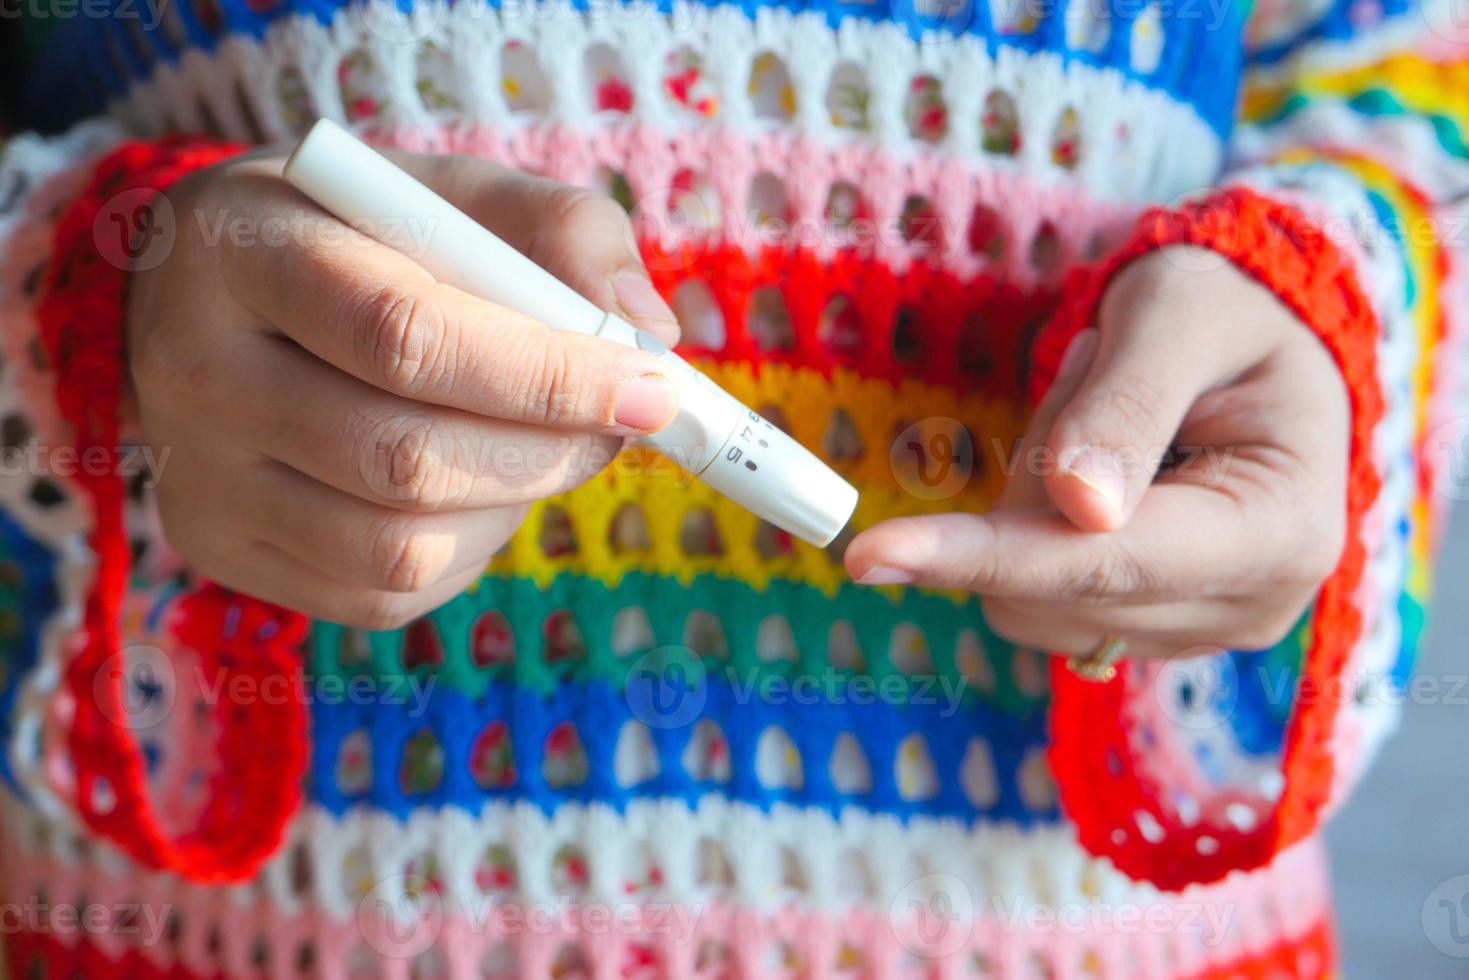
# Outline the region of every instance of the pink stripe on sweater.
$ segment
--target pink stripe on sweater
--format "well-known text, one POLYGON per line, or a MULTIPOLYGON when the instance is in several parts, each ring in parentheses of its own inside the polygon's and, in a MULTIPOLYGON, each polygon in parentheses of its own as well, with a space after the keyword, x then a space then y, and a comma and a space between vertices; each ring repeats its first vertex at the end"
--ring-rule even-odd
POLYGON ((984 274, 1025 286, 1059 279, 1066 268, 1120 238, 1141 209, 1099 201, 1081 184, 1047 183, 993 167, 981 167, 931 150, 900 156, 880 148, 852 143, 832 147, 809 135, 770 133, 751 139, 727 128, 709 128, 669 135, 648 124, 634 123, 589 133, 569 126, 550 124, 518 128, 508 136, 494 128, 451 125, 434 132, 415 129, 368 130, 364 135, 377 144, 418 151, 448 152, 484 158, 581 186, 598 186, 610 174, 622 175, 630 186, 638 232, 673 244, 700 233, 678 225, 679 209, 670 192, 682 180, 694 179, 705 207, 723 218, 715 239, 737 241, 753 249, 775 233, 751 219, 747 205, 757 177, 772 174, 784 189, 786 239, 825 255, 851 244, 851 236, 833 230, 825 214, 833 187, 854 188, 862 203, 862 231, 872 250, 895 270, 926 254, 965 279, 984 274), (980 205, 992 209, 1007 248, 997 261, 970 247, 971 224, 980 205), (939 235, 930 247, 903 239, 904 212, 919 203, 932 209, 939 235), (1039 266, 1034 260, 1044 228, 1059 248, 1039 266))
MULTIPOLYGON (((767 912, 719 901, 661 905, 643 900, 608 906, 554 903, 530 907, 493 903, 451 912, 426 901, 419 924, 390 924, 380 905, 371 891, 354 918, 342 922, 309 905, 281 909, 260 892, 193 888, 157 875, 136 881, 104 871, 101 865, 69 866, 8 842, 6 891, 11 899, 44 894, 51 909, 82 901, 114 909, 143 904, 130 920, 133 935, 109 929, 85 937, 115 958, 132 948, 163 969, 177 966, 197 975, 303 977, 341 980, 364 973, 392 980, 423 976, 552 977, 578 968, 591 978, 760 976, 847 977, 970 976, 981 962, 992 980, 1048 975, 1058 978, 1186 976, 1266 950, 1284 937, 1302 936, 1330 915, 1323 848, 1314 840, 1286 852, 1262 873, 1152 898, 1102 896, 1053 909, 1041 899, 993 898, 947 890, 954 903, 905 901, 907 889, 886 908, 824 913, 791 907, 767 912), (176 916, 176 934, 159 927, 176 916)), ((75 932, 57 937, 68 944, 81 937, 75 932)))

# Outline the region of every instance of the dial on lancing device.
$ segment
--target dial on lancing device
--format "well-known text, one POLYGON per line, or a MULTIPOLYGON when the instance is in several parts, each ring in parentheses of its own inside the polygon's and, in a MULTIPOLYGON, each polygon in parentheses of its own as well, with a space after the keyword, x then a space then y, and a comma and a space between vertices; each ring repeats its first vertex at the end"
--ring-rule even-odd
MULTIPOLYGON (((733 462, 737 462, 747 453, 751 453, 755 447, 751 443, 758 444, 759 448, 768 448, 769 444, 765 439, 758 437, 757 428, 761 426, 774 429, 770 423, 754 411, 749 411, 750 423, 743 426, 739 439, 744 442, 747 448, 743 448, 738 445, 731 445, 727 453, 728 459, 733 462)), ((745 468, 753 472, 758 470, 758 465, 752 455, 744 460, 745 468)))
POLYGON ((307 134, 285 165, 285 179, 329 212, 364 233, 396 227, 395 221, 410 216, 423 222, 427 237, 413 258, 438 280, 533 318, 548 327, 589 334, 646 351, 662 361, 680 402, 677 414, 664 428, 636 440, 668 455, 713 488, 773 524, 818 547, 830 543, 850 519, 857 502, 857 490, 796 441, 733 397, 652 335, 598 307, 333 122, 322 120, 307 134))

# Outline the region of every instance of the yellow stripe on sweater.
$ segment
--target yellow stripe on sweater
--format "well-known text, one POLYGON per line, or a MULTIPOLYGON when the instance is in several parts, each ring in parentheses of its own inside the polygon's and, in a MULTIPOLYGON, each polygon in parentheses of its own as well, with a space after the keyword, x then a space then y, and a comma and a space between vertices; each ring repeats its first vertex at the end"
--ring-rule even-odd
MULTIPOLYGON (((860 454, 846 461, 827 459, 859 488, 860 500, 851 528, 860 530, 888 517, 988 509, 1004 484, 1006 467, 1022 464, 1014 452, 1025 423, 1021 410, 975 393, 962 393, 912 380, 895 386, 839 368, 829 378, 817 371, 777 364, 730 364, 701 364, 713 378, 743 402, 766 412, 775 407, 797 439, 827 458, 823 446, 833 443, 836 411, 844 413, 861 446, 860 454), (895 439, 915 423, 925 423, 919 438, 947 440, 963 425, 973 437, 976 461, 966 482, 952 478, 935 490, 900 479, 893 459, 895 439)), ((831 594, 848 578, 833 549, 820 549, 798 541, 782 542, 752 514, 720 496, 669 461, 648 451, 627 451, 597 477, 573 491, 534 505, 524 525, 489 569, 493 572, 531 578, 543 585, 565 571, 593 577, 615 586, 626 573, 638 571, 691 581, 696 575, 712 574, 740 579, 759 589, 775 578, 804 582, 831 594), (635 527, 640 523, 646 530, 644 547, 619 546, 629 535, 616 533, 613 526, 635 527), (718 547, 707 546, 708 529, 717 530, 718 547)), ((907 437, 896 447, 899 458, 909 451, 907 437)), ((936 456, 948 443, 934 442, 936 456)))
POLYGON ((1295 97, 1349 99, 1373 89, 1389 90, 1406 108, 1421 115, 1438 114, 1452 117, 1462 130, 1469 121, 1469 60, 1454 62, 1436 62, 1414 53, 1398 53, 1366 66, 1342 70, 1309 70, 1265 82, 1249 81, 1242 103, 1242 117, 1246 122, 1272 118, 1280 112, 1288 100, 1295 97))

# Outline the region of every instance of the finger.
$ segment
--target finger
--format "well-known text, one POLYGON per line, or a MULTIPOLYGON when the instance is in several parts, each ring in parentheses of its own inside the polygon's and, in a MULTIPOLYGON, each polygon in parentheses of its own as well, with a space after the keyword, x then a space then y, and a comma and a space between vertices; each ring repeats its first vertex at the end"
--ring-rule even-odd
POLYGON ((551 496, 583 482, 609 464, 622 444, 616 437, 582 432, 556 432, 524 424, 488 419, 461 410, 430 406, 396 397, 339 371, 279 338, 247 334, 218 355, 211 385, 190 403, 208 414, 218 427, 237 432, 242 444, 345 493, 370 503, 419 512, 497 508, 551 496))
POLYGON ((1075 653, 1087 649, 1084 644, 1104 636, 1123 637, 1134 650, 1171 655, 1186 650, 1258 650, 1274 646, 1294 629, 1310 596, 1302 592, 1294 602, 1275 602, 1267 609, 1226 600, 1198 601, 1186 600, 1148 604, 1065 604, 987 597, 983 605, 986 619, 999 635, 1019 644, 1075 653))
POLYGON ((1094 652, 1108 639, 1120 636, 1126 643, 1124 656, 1133 659, 1160 659, 1174 656, 1191 647, 1187 644, 1180 645, 1145 634, 1121 633, 1074 623, 1053 617, 1049 623, 1026 616, 1014 617, 1004 606, 992 608, 987 601, 983 608, 986 623, 997 635, 1015 645, 1069 657, 1084 657, 1094 652))
POLYGON ((1047 437, 1057 415, 1073 397, 1095 354, 1099 331, 1092 327, 1078 332, 1068 345, 1057 368, 1054 380, 1030 417, 1023 443, 1015 457, 1023 462, 1007 478, 1001 494, 996 502, 996 509, 1015 509, 1046 506, 1048 500, 1042 479, 1042 468, 1025 465, 1031 458, 1029 447, 1045 445, 1047 437))
POLYGON ((1232 385, 1206 393, 1193 407, 1180 432, 1180 440, 1194 456, 1194 465, 1217 479, 1230 458, 1263 449, 1273 449, 1279 471, 1305 473, 1299 482, 1321 503, 1338 501, 1347 474, 1350 403, 1340 371, 1316 338, 1303 329, 1287 338, 1278 351, 1232 385))
POLYGON ((1082 528, 1095 531, 1114 530, 1127 522, 1136 510, 1193 402, 1201 393, 1240 372, 1269 353, 1266 343, 1249 330, 1234 331, 1219 319, 1228 311, 1207 308, 1207 299, 1222 288, 1213 278, 1181 281, 1177 275, 1159 278, 1160 260, 1129 268, 1109 289, 1099 314, 1100 337, 1095 357, 1072 398, 1057 414, 1046 444, 1056 464, 1045 480, 1047 492, 1061 512, 1082 528), (1199 294, 1180 290, 1197 285, 1199 294))
POLYGON ((254 522, 220 523, 220 513, 230 513, 239 506, 239 496, 212 486, 211 474, 240 472, 238 465, 211 468, 208 473, 177 471, 200 453, 180 451, 181 457, 157 486, 165 539, 198 573, 221 584, 320 619, 377 629, 393 628, 450 600, 483 573, 477 565, 413 594, 342 585, 271 543, 254 522))
MULTIPOLYGON (((553 330, 526 317, 433 280, 425 270, 400 253, 357 234, 296 196, 290 206, 298 209, 295 227, 286 245, 221 242, 223 277, 237 299, 266 322, 318 357, 372 385, 400 396, 517 422, 625 435, 656 430, 671 420, 678 403, 660 362, 645 352, 587 335, 553 330)), ((254 205, 270 213, 280 209, 281 182, 265 180, 254 205)))
POLYGON ((475 220, 496 232, 508 243, 604 309, 615 311, 672 347, 680 337, 675 314, 653 286, 640 256, 631 224, 622 208, 606 195, 469 158, 399 154, 393 159, 475 220))
POLYGON ((1208 597, 1258 589, 1261 568, 1286 559, 1295 537, 1280 526, 1280 515, 1268 506, 1241 504, 1229 494, 1189 484, 1158 484, 1126 528, 1110 533, 1086 532, 1058 513, 1036 510, 1016 510, 985 515, 955 514, 894 518, 867 529, 855 538, 846 552, 846 566, 858 583, 875 585, 905 583, 943 589, 960 589, 993 596, 1060 601, 1134 601, 1208 597))
POLYGON ((271 460, 248 469, 246 479, 236 487, 234 513, 240 524, 258 528, 261 541, 272 544, 329 580, 340 585, 394 593, 417 593, 476 569, 483 570, 491 557, 512 534, 525 514, 522 507, 426 514, 412 514, 366 503, 271 460))
POLYGON ((370 630, 396 629, 454 599, 483 573, 478 569, 469 570, 418 593, 385 592, 344 586, 323 578, 318 572, 270 543, 254 541, 244 545, 233 541, 228 548, 203 551, 193 562, 200 574, 225 586, 317 619, 370 630))

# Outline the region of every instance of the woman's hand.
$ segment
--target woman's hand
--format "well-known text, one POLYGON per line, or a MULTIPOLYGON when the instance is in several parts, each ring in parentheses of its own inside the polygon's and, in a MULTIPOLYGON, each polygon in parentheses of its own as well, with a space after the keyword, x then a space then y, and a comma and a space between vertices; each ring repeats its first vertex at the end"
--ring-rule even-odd
MULTIPOLYGON (((560 331, 438 283, 411 259, 422 218, 406 214, 390 248, 350 231, 282 181, 280 157, 266 156, 235 161, 185 178, 168 195, 178 222, 176 246, 166 262, 132 281, 127 319, 131 377, 142 429, 154 451, 170 453, 157 489, 166 537, 191 565, 217 582, 317 617, 376 629, 396 626, 447 601, 472 582, 520 524, 527 502, 569 489, 605 466, 626 436, 660 428, 676 412, 676 396, 652 356, 607 341, 560 331)), ((676 321, 647 279, 622 210, 607 199, 475 160, 402 155, 397 162, 603 308, 619 310, 671 345, 678 338, 676 321)))
POLYGON ((905 583, 978 592, 991 627, 1013 642, 1073 655, 1089 653, 1109 634, 1125 638, 1130 656, 1168 656, 1200 647, 1253 649, 1272 645, 1288 633, 1337 562, 1345 539, 1349 412, 1346 389, 1330 354, 1274 295, 1214 254, 1175 246, 1131 264, 1107 290, 1096 329, 1083 331, 1070 345, 1053 388, 1039 406, 1026 437, 1028 447, 1045 446, 1047 453, 1022 453, 1023 462, 1050 461, 1054 464, 1015 470, 994 513, 902 518, 881 523, 855 538, 845 556, 850 574, 866 585, 905 583))

